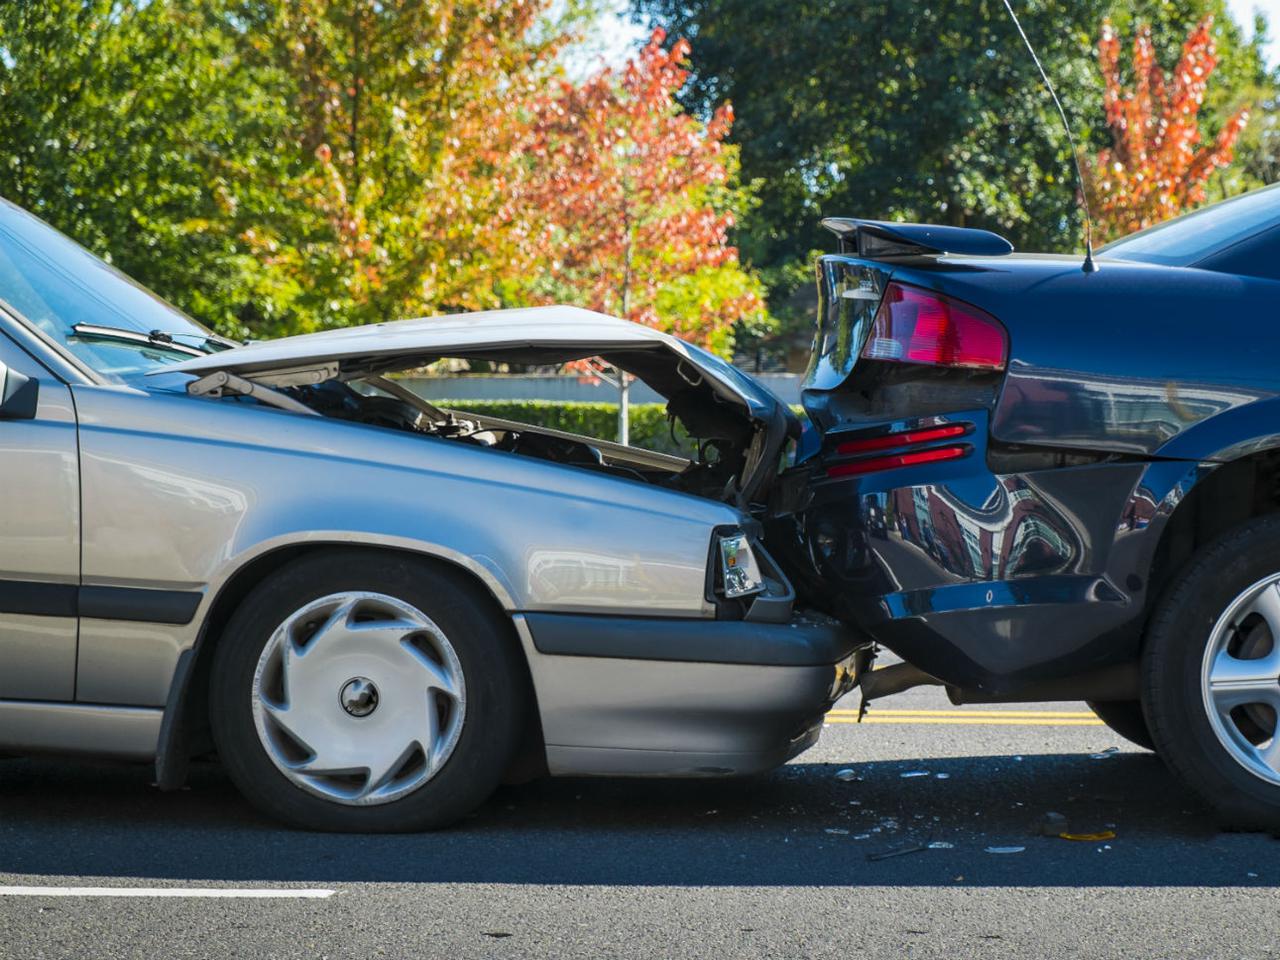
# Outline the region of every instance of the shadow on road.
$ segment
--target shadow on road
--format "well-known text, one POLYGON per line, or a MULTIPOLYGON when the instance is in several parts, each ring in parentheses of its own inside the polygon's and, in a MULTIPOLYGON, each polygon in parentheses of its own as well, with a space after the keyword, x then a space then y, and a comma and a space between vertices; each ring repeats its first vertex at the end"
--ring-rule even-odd
POLYGON ((363 882, 721 886, 940 885, 1118 886, 1274 884, 1280 881, 1280 844, 1264 836, 1217 833, 1209 816, 1151 754, 1133 752, 1093 760, 1084 755, 993 756, 854 764, 855 781, 838 779, 836 764, 792 764, 768 777, 737 781, 546 781, 502 789, 480 811, 454 829, 432 834, 393 836, 318 835, 283 829, 248 808, 217 766, 197 766, 189 789, 171 795, 155 791, 145 768, 33 760, 0 762, 0 873, 58 878, 152 878, 213 882, 363 882), (1035 823, 1050 810, 1066 815, 1077 832, 1115 830, 1116 840, 1077 843, 1033 835, 1035 823), (954 844, 872 863, 866 855, 907 843, 954 844), (988 853, 986 847, 1019 847, 1021 853, 988 853), (901 777, 923 769, 929 776, 901 777))

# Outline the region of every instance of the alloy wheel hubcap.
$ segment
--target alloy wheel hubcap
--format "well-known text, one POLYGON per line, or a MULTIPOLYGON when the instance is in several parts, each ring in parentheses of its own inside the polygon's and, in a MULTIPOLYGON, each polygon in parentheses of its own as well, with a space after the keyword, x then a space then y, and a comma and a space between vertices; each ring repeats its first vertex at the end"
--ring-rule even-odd
POLYGON ((417 608, 387 595, 348 591, 323 597, 294 612, 275 630, 265 646, 256 670, 251 691, 252 711, 259 738, 271 762, 292 783, 327 800, 350 805, 374 805, 399 799, 431 780, 450 757, 461 733, 466 711, 465 681, 457 653, 438 626, 417 608))
POLYGON ((1245 589, 1225 610, 1213 627, 1202 664, 1201 685, 1206 711, 1216 736, 1233 758, 1256 776, 1271 783, 1280 784, 1280 729, 1276 728, 1280 710, 1280 574, 1274 574, 1245 589))

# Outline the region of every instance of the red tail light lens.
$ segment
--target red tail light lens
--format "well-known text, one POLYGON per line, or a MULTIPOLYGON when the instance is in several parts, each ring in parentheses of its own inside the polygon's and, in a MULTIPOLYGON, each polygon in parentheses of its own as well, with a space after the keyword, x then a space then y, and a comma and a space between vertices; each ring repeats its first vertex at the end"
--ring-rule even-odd
POLYGON ((874 320, 871 333, 862 351, 864 358, 906 363, 986 370, 1002 370, 1006 362, 1006 334, 999 321, 977 308, 932 291, 891 282, 887 287, 874 320))
POLYGON ((878 472, 903 467, 963 458, 969 452, 969 448, 962 446, 949 446, 865 459, 843 464, 834 465, 828 468, 827 476, 832 478, 878 472))
POLYGON ((958 437, 966 434, 969 428, 967 422, 905 431, 847 441, 837 445, 834 452, 839 456, 851 456, 876 451, 958 437))

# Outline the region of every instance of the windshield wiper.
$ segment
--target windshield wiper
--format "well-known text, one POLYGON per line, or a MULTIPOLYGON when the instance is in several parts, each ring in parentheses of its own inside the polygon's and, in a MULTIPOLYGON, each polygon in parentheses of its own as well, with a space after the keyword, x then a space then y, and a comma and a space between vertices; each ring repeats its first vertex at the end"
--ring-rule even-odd
MULTIPOLYGON (((117 327, 79 323, 72 326, 71 331, 76 337, 106 340, 155 347, 190 356, 204 356, 213 351, 175 342, 175 335, 158 329, 146 332, 117 327)), ((210 337, 204 337, 206 342, 216 342, 210 337)))

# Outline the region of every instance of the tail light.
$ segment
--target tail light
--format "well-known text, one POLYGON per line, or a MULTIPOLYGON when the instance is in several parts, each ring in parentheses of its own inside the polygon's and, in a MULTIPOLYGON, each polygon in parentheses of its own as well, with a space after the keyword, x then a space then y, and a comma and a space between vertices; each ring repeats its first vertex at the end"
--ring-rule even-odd
POLYGON ((903 363, 983 370, 1002 370, 1006 364, 1007 340, 1004 328, 995 318, 977 308, 935 292, 890 281, 887 286, 862 353, 863 358, 903 363))
POLYGON ((846 440, 837 444, 827 459, 827 477, 832 478, 860 475, 922 464, 961 459, 972 451, 970 444, 956 442, 970 433, 974 424, 967 422, 939 424, 846 440), (943 446, 942 441, 952 441, 943 446))
POLYGON ((970 425, 963 423, 952 423, 939 426, 890 433, 850 440, 837 445, 835 452, 837 456, 854 456, 877 451, 959 437, 967 433, 970 425))
POLYGON ((846 476, 861 475, 909 466, 963 458, 969 452, 969 448, 964 446, 950 446, 854 461, 850 463, 835 465, 828 468, 827 475, 832 478, 846 476))

